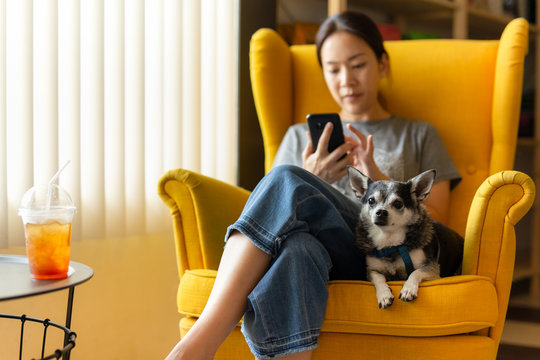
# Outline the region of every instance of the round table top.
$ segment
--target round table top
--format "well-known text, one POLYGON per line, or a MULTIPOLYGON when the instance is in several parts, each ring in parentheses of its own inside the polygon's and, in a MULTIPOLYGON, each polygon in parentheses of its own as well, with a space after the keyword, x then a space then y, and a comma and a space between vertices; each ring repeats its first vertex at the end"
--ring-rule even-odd
POLYGON ((19 255, 0 255, 0 301, 27 297, 57 291, 78 285, 90 279, 93 275, 93 271, 89 266, 79 263, 71 261, 70 264, 67 278, 55 280, 37 280, 32 278, 30 272, 28 264, 28 257, 19 255))

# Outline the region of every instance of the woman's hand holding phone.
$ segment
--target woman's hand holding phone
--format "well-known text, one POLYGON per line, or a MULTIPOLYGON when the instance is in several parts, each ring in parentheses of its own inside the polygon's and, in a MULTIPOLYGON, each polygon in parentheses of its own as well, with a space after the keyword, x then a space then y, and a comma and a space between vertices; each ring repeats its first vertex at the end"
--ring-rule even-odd
MULTIPOLYGON (((342 144, 336 144, 335 136, 331 141, 335 126, 332 121, 324 121, 324 126, 320 130, 320 118, 315 125, 315 120, 310 120, 310 116, 308 116, 308 121, 311 131, 307 133, 308 139, 308 143, 302 154, 303 162, 303 168, 322 178, 327 182, 332 183, 338 180, 347 174, 347 165, 350 165, 350 157, 346 156, 353 146, 348 142, 337 140, 342 144), (335 149, 329 153, 329 144, 333 142, 335 149), (313 144, 314 138, 318 140, 318 144, 313 144), (317 135, 313 133, 321 130, 317 135)), ((340 121, 337 125, 341 126, 340 121)), ((335 131, 343 130, 341 128, 335 131)))

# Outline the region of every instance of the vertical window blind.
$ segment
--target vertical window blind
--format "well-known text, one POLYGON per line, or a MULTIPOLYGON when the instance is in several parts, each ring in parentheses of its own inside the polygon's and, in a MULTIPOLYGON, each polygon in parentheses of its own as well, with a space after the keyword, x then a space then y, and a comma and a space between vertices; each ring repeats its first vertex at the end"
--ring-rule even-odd
POLYGON ((232 183, 236 183, 237 103, 237 32, 238 0, 0 0, 0 247, 24 244, 23 225, 16 211, 23 193, 34 184, 46 183, 67 160, 72 160, 60 177, 60 183, 72 196, 77 208, 72 230, 72 238, 101 238, 162 231, 170 225, 169 217, 157 194, 157 180, 166 170, 183 167, 232 183))

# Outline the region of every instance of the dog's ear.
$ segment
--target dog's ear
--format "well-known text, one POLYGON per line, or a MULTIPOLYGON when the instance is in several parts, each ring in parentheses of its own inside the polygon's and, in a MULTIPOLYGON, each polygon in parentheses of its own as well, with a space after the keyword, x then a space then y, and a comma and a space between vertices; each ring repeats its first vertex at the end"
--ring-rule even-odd
POLYGON ((417 201, 421 202, 427 198, 431 190, 436 174, 436 170, 432 169, 424 172, 411 179, 409 182, 411 183, 411 193, 415 194, 417 201))
POLYGON ((357 197, 359 198, 363 196, 367 190, 368 187, 372 180, 357 169, 351 166, 347 167, 349 179, 352 188, 357 197))

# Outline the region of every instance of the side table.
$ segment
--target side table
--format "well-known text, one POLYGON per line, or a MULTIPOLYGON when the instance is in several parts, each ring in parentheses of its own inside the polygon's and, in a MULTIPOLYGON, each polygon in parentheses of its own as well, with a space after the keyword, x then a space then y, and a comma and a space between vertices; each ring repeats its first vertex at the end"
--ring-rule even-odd
MULTIPOLYGON (((85 282, 93 276, 93 271, 89 266, 79 263, 71 261, 67 278, 55 280, 36 280, 31 277, 28 264, 28 260, 26 256, 14 255, 0 255, 0 301, 17 299, 27 297, 53 292, 65 289, 69 289, 67 306, 65 327, 57 326, 65 331, 64 346, 65 348, 71 341, 72 345, 64 355, 64 359, 69 359, 71 349, 74 345, 74 333, 70 331, 75 286, 85 282)), ((49 324, 49 320, 44 320, 29 318, 25 315, 19 316, 0 314, 0 318, 22 319, 23 323, 21 330, 20 355, 22 352, 22 348, 24 321, 27 319, 32 321, 41 322, 46 326, 49 324)), ((44 336, 43 347, 45 346, 45 334, 44 336)))

